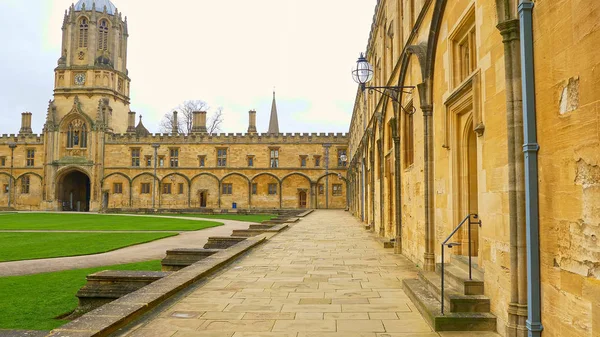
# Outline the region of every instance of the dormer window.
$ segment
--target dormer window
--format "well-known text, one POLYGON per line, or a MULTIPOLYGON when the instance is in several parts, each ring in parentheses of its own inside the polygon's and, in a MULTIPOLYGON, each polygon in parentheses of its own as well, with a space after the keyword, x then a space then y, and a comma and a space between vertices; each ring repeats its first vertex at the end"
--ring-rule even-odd
POLYGON ((108 50, 108 20, 104 19, 100 21, 98 31, 98 50, 108 50))
POLYGON ((87 48, 88 44, 88 29, 89 27, 87 18, 83 18, 80 20, 79 41, 79 48, 87 48))

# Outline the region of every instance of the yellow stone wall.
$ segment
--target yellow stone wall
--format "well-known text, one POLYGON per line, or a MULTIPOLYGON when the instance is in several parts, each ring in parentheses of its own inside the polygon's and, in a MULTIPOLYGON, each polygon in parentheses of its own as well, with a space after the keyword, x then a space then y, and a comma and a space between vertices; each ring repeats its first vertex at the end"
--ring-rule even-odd
MULTIPOLYGON (((600 132, 599 55, 595 48, 600 42, 600 3, 566 1, 548 2, 536 1, 534 9, 534 40, 538 141, 540 145, 539 177, 542 301, 544 336, 595 336, 600 334, 600 257, 598 241, 600 218, 600 132)), ((477 185, 477 211, 483 223, 479 233, 478 262, 485 271, 485 293, 491 300, 491 312, 498 317, 498 332, 505 336, 511 297, 508 169, 507 100, 504 44, 499 29, 497 7, 502 1, 484 0, 474 1, 446 1, 437 41, 433 77, 433 143, 434 249, 436 262, 440 262, 440 244, 468 212, 461 193, 465 179, 476 177, 468 183, 477 185), (453 82, 454 71, 453 36, 472 13, 475 18, 476 67, 464 82, 453 82), (479 123, 484 127, 474 137, 476 144, 473 154, 477 159, 471 170, 459 165, 465 155, 464 143, 479 123)), ((392 147, 388 146, 390 134, 388 124, 394 115, 393 103, 378 94, 358 90, 349 132, 350 158, 351 213, 371 226, 373 232, 387 238, 396 236, 395 225, 395 190, 386 178, 401 173, 401 200, 403 253, 421 267, 424 262, 426 222, 425 217, 424 133, 423 112, 419 89, 401 98, 404 106, 412 99, 414 106, 414 163, 408 166, 405 148, 407 115, 400 112, 400 158, 396 158, 392 147), (400 173, 385 165, 387 157, 400 162, 400 173), (377 141, 384 142, 382 154, 377 147, 377 141), (361 199, 361 184, 365 186, 361 199)), ((404 64, 400 52, 409 46, 427 45, 436 1, 415 1, 415 17, 421 15, 422 23, 413 30, 410 5, 414 1, 380 0, 377 5, 366 55, 376 72, 370 86, 421 84, 425 59, 412 52, 404 64), (405 83, 397 83, 403 66, 407 68, 405 83), (390 22, 399 29, 390 37, 390 22), (384 60, 392 56, 391 66, 384 60)), ((463 242, 466 251, 466 232, 460 233, 452 241, 463 242)), ((453 253, 466 254, 458 246, 453 253)))
POLYGON ((600 43, 600 4, 596 1, 581 3, 569 1, 558 1, 551 3, 537 2, 534 11, 534 38, 538 142, 540 146, 539 154, 541 269, 544 336, 600 336, 600 246, 598 242, 600 235, 600 121, 600 55, 597 51, 600 43))
POLYGON ((152 194, 141 194, 141 183, 151 183, 155 165, 146 166, 146 156, 154 157, 153 143, 161 144, 157 151, 158 158, 164 157, 164 167, 157 167, 158 182, 155 188, 157 192, 154 206, 162 208, 200 208, 200 191, 207 190, 207 208, 231 208, 235 202, 238 209, 256 208, 261 209, 300 208, 299 193, 304 190, 307 195, 306 208, 346 208, 346 195, 345 168, 337 166, 337 149, 347 149, 347 138, 343 135, 310 135, 291 134, 274 136, 222 135, 213 137, 203 136, 151 136, 140 139, 123 135, 107 136, 104 161, 104 173, 106 178, 101 189, 109 194, 109 208, 129 208, 152 207, 152 194), (313 196, 312 187, 317 194, 316 185, 325 183, 325 144, 330 145, 329 171, 329 200, 326 206, 325 195, 313 196), (217 149, 227 149, 227 167, 217 167, 217 149), (270 152, 272 148, 279 148, 279 168, 270 168, 270 152), (170 168, 170 151, 173 147, 179 149, 178 168, 170 168), (140 148, 140 167, 131 167, 131 151, 140 148), (124 185, 122 194, 113 194, 113 185, 116 181, 124 185), (172 184, 172 194, 163 194, 160 186, 165 183, 172 184), (232 195, 222 194, 222 184, 232 184, 232 195), (342 196, 333 195, 333 184, 342 184, 342 196), (268 184, 277 184, 276 194, 271 196, 268 192, 268 184), (314 155, 322 157, 320 167, 315 167, 314 155), (301 167, 300 156, 307 156, 307 167, 301 167), (254 156, 254 167, 248 167, 248 156, 254 156), (199 156, 205 156, 205 167, 200 167, 199 156), (250 195, 252 184, 257 184, 256 194, 250 195), (129 181, 132 185, 131 206, 129 200, 129 181), (184 193, 179 194, 179 183, 184 183, 184 193))

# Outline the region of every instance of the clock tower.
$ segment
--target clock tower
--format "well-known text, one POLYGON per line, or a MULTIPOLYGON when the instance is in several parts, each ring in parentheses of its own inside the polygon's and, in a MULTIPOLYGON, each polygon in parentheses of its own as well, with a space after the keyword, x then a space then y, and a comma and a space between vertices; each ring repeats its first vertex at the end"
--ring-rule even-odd
POLYGON ((57 124, 72 111, 76 101, 78 107, 94 126, 108 132, 123 133, 127 131, 129 104, 130 80, 127 69, 127 42, 128 36, 127 21, 110 0, 80 0, 65 12, 62 28, 62 43, 61 54, 55 73, 54 100, 51 107, 55 115, 51 117, 57 124))

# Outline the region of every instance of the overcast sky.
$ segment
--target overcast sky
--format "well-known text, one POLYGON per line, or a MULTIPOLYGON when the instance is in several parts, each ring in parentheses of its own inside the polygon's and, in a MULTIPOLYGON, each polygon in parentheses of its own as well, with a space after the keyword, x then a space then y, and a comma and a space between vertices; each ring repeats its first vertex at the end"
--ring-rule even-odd
MULTIPOLYGON (((352 80, 350 72, 358 56, 366 47, 376 0, 172 0, 168 1, 128 0, 113 0, 114 5, 128 18, 129 34, 128 68, 131 79, 131 110, 144 116, 144 123, 151 132, 158 132, 158 124, 163 115, 185 100, 202 99, 214 107, 223 106, 225 119, 223 132, 247 132, 248 110, 256 108, 258 132, 267 132, 273 86, 276 90, 281 132, 348 132, 357 85, 352 80)), ((0 133, 17 133, 20 127, 20 112, 33 112, 33 131, 41 134, 49 101, 52 97, 54 72, 60 54, 61 28, 64 12, 74 0, 0 0, 0 38, 3 47, 0 56, 0 133)))

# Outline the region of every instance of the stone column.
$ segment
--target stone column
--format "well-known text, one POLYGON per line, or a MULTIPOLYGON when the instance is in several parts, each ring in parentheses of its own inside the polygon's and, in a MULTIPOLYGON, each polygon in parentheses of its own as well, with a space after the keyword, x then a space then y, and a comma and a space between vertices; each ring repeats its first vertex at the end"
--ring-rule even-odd
MULTIPOLYGON (((424 195, 425 217, 425 238, 424 271, 435 271, 435 219, 434 210, 433 177, 433 127, 432 116, 433 106, 429 105, 422 105, 421 108, 423 112, 424 122, 424 183, 425 191, 424 195)), ((424 92, 424 88, 420 88, 419 92, 424 92)))
POLYGON ((29 112, 22 112, 21 128, 19 132, 20 135, 32 134, 31 124, 32 118, 32 114, 29 112))
POLYGON ((256 122, 256 111, 254 110, 250 110, 249 113, 249 121, 248 134, 255 134, 257 133, 256 122))
POLYGON ((127 133, 135 133, 135 120, 136 112, 130 111, 129 110, 128 117, 128 124, 127 133))

